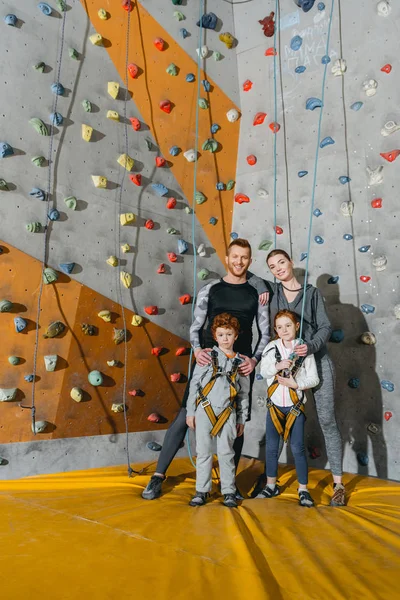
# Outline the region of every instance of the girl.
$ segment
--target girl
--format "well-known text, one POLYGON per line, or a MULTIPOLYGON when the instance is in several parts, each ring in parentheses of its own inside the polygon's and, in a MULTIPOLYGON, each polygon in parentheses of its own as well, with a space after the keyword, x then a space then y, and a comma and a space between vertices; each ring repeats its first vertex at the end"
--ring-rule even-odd
POLYGON ((306 401, 304 390, 315 387, 319 384, 319 380, 314 356, 300 357, 296 353, 295 341, 299 328, 299 322, 296 314, 288 310, 282 310, 277 313, 274 320, 274 328, 277 334, 277 338, 268 344, 262 356, 260 373, 267 380, 268 390, 266 430, 266 469, 267 481, 265 487, 256 497, 261 498, 270 498, 280 494, 280 489, 276 483, 278 464, 278 456, 280 436, 286 441, 290 437, 291 449, 294 457, 299 486, 299 505, 309 507, 315 505, 307 489, 308 477, 308 468, 304 445, 304 426, 305 422, 304 405, 306 401))

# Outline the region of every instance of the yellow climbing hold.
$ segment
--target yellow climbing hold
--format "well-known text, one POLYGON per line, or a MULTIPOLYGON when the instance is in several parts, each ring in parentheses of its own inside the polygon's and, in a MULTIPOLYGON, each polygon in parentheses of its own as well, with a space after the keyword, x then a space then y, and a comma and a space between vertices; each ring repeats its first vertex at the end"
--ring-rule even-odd
POLYGON ((124 254, 125 253, 129 252, 131 248, 129 244, 127 243, 126 243, 121 246, 121 249, 124 254))
POLYGON ((128 171, 131 171, 134 165, 134 161, 130 156, 126 154, 121 154, 117 160, 118 163, 128 171))
POLYGON ((124 213, 120 214, 120 224, 123 226, 135 221, 136 219, 136 215, 133 213, 124 213))
POLYGON ((90 126, 83 124, 82 125, 82 139, 88 142, 90 141, 93 132, 93 128, 90 126))
POLYGON ((118 95, 119 91, 119 84, 116 82, 108 82, 108 92, 110 96, 114 99, 116 99, 118 95))
POLYGON ((135 314, 132 317, 132 319, 131 324, 136 327, 141 325, 143 321, 143 317, 139 315, 135 314))
POLYGON ((116 413, 120 413, 124 412, 124 405, 120 403, 113 403, 111 408, 112 412, 116 413))
POLYGON ((94 33, 96 34, 92 34, 89 38, 90 40, 93 45, 102 45, 103 41, 103 40, 102 36, 98 33, 94 33))
POLYGON ((115 121, 119 121, 119 115, 116 111, 110 110, 108 110, 107 113, 107 118, 115 121))
POLYGON ((101 8, 98 12, 98 17, 102 20, 106 20, 108 19, 108 15, 106 10, 101 8))
POLYGON ((98 317, 102 318, 105 322, 110 322, 111 320, 111 312, 108 310, 103 310, 98 313, 98 317))
POLYGON ((132 283, 132 275, 127 272, 123 271, 121 271, 120 276, 121 281, 124 286, 129 289, 131 287, 132 283))
POLYGON ((73 400, 77 402, 81 402, 83 398, 83 392, 81 388, 77 387, 74 387, 71 389, 70 396, 73 400))
POLYGON ((116 256, 112 255, 107 259, 106 263, 113 267, 119 266, 118 265, 118 258, 116 256))
POLYGON ((228 49, 231 49, 235 40, 235 38, 228 32, 227 32, 219 35, 219 39, 226 45, 228 49))
POLYGON ((92 175, 92 179, 94 184, 96 188, 106 188, 107 186, 107 178, 103 176, 98 176, 92 175))

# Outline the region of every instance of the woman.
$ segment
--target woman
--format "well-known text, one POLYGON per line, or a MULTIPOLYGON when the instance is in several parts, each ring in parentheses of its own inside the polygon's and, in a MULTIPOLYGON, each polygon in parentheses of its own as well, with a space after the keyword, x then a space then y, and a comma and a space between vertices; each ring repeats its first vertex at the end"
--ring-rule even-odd
MULTIPOLYGON (((296 346, 296 353, 300 356, 306 356, 314 354, 320 383, 313 391, 318 418, 325 440, 327 455, 334 482, 334 490, 331 502, 331 506, 345 506, 345 489, 342 483, 342 440, 337 426, 334 409, 335 379, 334 366, 329 356, 326 345, 331 335, 331 327, 320 291, 311 284, 307 284, 305 292, 305 301, 302 334, 303 344, 296 346)), ((269 253, 266 261, 271 273, 276 279, 277 283, 270 283, 271 288, 270 301, 270 321, 273 322, 277 313, 284 309, 292 311, 301 318, 304 286, 300 284, 294 276, 292 260, 284 250, 276 249, 269 253)))

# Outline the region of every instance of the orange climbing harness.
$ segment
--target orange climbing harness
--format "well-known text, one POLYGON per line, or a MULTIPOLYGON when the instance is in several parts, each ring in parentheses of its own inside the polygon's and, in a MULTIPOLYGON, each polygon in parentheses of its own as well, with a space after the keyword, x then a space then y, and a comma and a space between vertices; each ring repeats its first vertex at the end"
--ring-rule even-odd
POLYGON ((218 363, 218 354, 214 349, 211 353, 213 371, 209 382, 203 388, 198 390, 198 395, 196 399, 196 408, 200 405, 203 407, 213 427, 210 433, 214 438, 221 430, 231 414, 236 408, 236 401, 237 391, 235 385, 239 365, 241 360, 237 358, 234 359, 231 371, 225 373, 218 363), (215 414, 208 397, 218 378, 225 376, 228 380, 230 388, 230 403, 217 417, 215 414))

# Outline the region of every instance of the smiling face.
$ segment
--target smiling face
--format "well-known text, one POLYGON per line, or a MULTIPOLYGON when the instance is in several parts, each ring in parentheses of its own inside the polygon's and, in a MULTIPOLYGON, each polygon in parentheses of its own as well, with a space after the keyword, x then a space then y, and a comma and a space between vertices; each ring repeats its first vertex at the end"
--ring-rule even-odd
POLYGON ((217 327, 215 333, 215 339, 220 349, 226 351, 232 351, 234 343, 237 338, 237 335, 234 329, 230 328, 221 327, 217 327))
POLYGON ((270 257, 268 261, 268 266, 273 276, 280 281, 287 281, 293 278, 293 262, 287 259, 288 258, 281 254, 277 254, 277 255, 270 257))
POLYGON ((289 317, 285 316, 281 316, 276 319, 275 329, 280 339, 287 341, 293 341, 296 337, 297 332, 299 328, 299 323, 295 324, 289 317))
POLYGON ((243 248, 239 246, 234 245, 230 247, 226 260, 227 269, 232 275, 239 278, 244 276, 248 269, 252 261, 251 256, 251 252, 249 248, 243 248))

